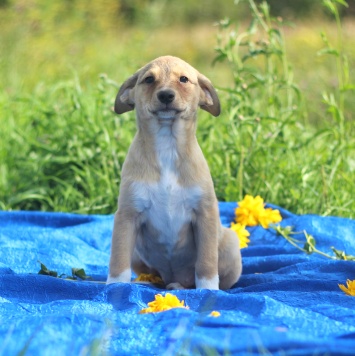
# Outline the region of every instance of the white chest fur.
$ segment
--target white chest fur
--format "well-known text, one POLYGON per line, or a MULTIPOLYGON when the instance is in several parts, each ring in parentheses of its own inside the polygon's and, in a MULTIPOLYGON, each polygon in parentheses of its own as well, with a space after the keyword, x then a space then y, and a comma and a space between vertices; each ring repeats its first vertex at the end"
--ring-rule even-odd
POLYGON ((201 188, 198 186, 185 187, 180 185, 178 181, 179 176, 175 166, 177 155, 176 140, 172 134, 170 126, 164 130, 164 126, 156 137, 156 149, 158 161, 161 169, 159 181, 154 183, 135 182, 133 185, 133 196, 135 208, 141 213, 144 221, 148 221, 158 233, 156 237, 160 243, 164 244, 168 253, 171 253, 179 238, 179 233, 184 225, 192 221, 193 210, 197 208, 201 198, 202 192, 201 188))

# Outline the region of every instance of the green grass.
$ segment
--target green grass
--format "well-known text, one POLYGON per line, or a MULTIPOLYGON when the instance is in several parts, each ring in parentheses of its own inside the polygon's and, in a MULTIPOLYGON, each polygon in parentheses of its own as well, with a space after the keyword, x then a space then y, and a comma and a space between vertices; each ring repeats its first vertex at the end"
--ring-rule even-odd
MULTIPOLYGON (((80 9, 60 22, 62 8, 50 9, 53 16, 44 17, 46 8, 28 9, 19 15, 15 10, 0 10, 0 19, 7 24, 1 34, 0 81, 0 208, 89 213, 112 213, 116 208, 122 164, 135 131, 134 112, 118 116, 112 112, 113 101, 120 83, 138 68, 156 56, 167 53, 183 57, 209 77, 219 89, 222 106, 222 115, 215 119, 203 111, 199 113, 198 139, 210 166, 219 200, 240 200, 245 194, 260 195, 266 200, 300 214, 311 213, 355 218, 355 137, 353 115, 355 108, 352 73, 347 69, 355 66, 354 40, 351 34, 354 29, 351 24, 319 21, 286 28, 280 21, 271 19, 265 4, 256 11, 253 2, 249 1, 252 26, 244 22, 235 27, 225 21, 218 27, 200 23, 188 28, 175 25, 125 27, 121 24, 114 27, 110 21, 102 21, 100 16, 88 23, 79 19, 80 9), (316 55, 323 47, 328 54, 316 55), (210 66, 215 56, 219 61, 210 66), (321 30, 326 33, 322 41, 321 30)), ((107 10, 102 16, 108 20, 111 13, 107 10)), ((95 8, 89 15, 94 16, 95 8)))

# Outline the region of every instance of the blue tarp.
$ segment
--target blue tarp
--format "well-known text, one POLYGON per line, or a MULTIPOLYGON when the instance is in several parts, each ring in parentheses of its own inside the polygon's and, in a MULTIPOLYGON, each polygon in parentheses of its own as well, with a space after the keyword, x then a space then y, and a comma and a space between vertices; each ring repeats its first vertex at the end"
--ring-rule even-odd
MULTIPOLYGON (((347 279, 355 280, 355 262, 330 260, 320 256, 303 254, 272 230, 259 227, 251 228, 250 246, 242 250, 243 260, 243 274, 239 282, 229 291, 191 290, 173 291, 190 309, 178 309, 152 314, 138 314, 156 294, 166 292, 147 284, 116 284, 107 286, 97 282, 71 281, 37 274, 40 268, 38 260, 53 270, 70 275, 72 267, 82 268, 97 281, 104 281, 107 275, 113 216, 81 215, 57 213, 23 212, 0 212, 0 355, 15 355, 21 352, 31 355, 77 355, 81 354, 144 355, 254 355, 263 354, 286 355, 355 355, 355 297, 345 295, 338 287, 338 283, 345 284, 347 279), (215 318, 208 315, 215 309, 222 315, 215 318)), ((310 215, 298 216, 280 208, 283 217, 282 226, 293 226, 295 231, 305 230, 316 238, 318 248, 328 253, 333 246, 350 254, 355 255, 355 220, 310 215)), ((221 222, 227 227, 234 218, 235 203, 220 203, 221 222)))

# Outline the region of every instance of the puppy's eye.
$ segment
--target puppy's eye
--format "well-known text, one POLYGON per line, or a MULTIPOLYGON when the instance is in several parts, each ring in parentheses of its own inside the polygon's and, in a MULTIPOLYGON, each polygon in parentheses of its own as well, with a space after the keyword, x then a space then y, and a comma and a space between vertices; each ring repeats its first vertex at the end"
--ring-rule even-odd
POLYGON ((144 81, 145 83, 150 84, 154 82, 155 80, 156 79, 152 76, 149 76, 145 78, 144 81))
POLYGON ((180 82, 185 83, 187 83, 188 82, 188 78, 185 76, 181 76, 180 78, 180 82))

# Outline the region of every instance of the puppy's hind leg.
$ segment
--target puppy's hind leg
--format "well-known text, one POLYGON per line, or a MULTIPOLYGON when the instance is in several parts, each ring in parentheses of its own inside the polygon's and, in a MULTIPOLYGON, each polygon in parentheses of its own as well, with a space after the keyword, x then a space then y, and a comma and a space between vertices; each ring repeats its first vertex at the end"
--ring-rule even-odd
POLYGON ((138 276, 141 274, 149 274, 154 272, 144 263, 135 249, 133 253, 132 260, 132 268, 133 270, 136 274, 138 276))
POLYGON ((226 290, 230 288, 237 282, 240 277, 242 270, 242 265, 240 249, 239 244, 239 240, 236 234, 233 230, 222 227, 222 238, 219 245, 219 253, 218 264, 220 289, 226 290))

